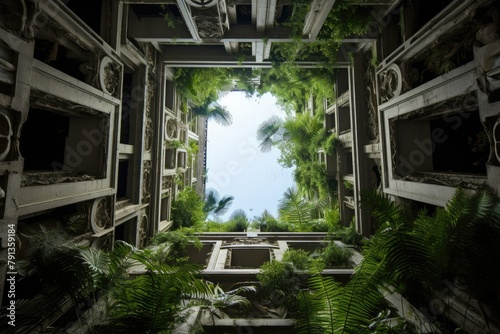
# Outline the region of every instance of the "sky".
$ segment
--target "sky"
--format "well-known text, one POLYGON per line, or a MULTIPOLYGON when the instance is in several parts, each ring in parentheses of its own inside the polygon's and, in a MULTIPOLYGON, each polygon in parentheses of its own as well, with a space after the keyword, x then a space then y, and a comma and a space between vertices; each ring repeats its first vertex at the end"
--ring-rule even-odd
POLYGON ((218 191, 221 196, 234 196, 235 198, 227 214, 221 217, 225 221, 235 209, 243 209, 250 219, 259 215, 266 209, 276 217, 278 203, 286 189, 294 184, 292 173, 294 169, 288 169, 279 165, 277 161, 280 154, 278 148, 272 148, 271 152, 262 153, 258 147, 259 143, 256 138, 257 127, 274 114, 285 118, 285 113, 276 103, 276 99, 271 95, 267 93, 260 97, 246 97, 245 92, 230 92, 217 102, 226 107, 233 117, 233 124, 226 127, 221 126, 211 119, 208 124, 207 162, 208 177, 206 186, 208 190, 212 188, 218 191))

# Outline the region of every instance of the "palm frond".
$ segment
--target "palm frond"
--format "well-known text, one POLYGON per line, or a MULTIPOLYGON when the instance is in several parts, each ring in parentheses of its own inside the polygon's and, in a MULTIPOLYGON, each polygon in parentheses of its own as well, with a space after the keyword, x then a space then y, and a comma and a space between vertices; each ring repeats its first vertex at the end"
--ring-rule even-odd
POLYGON ((376 219, 379 225, 387 222, 391 224, 391 225, 411 221, 411 220, 407 211, 403 206, 395 203, 386 195, 373 191, 361 191, 361 205, 368 209, 373 217, 376 219))
POLYGON ((376 313, 380 304, 382 303, 383 297, 379 290, 383 281, 384 264, 379 261, 375 250, 371 250, 365 256, 363 260, 357 268, 351 280, 344 288, 341 294, 338 298, 337 307, 337 312, 334 319, 336 329, 338 333, 357 333, 361 332, 361 328, 366 328, 370 323, 370 321, 376 313))
POLYGON ((319 312, 322 310, 323 304, 319 302, 312 290, 303 290, 298 294, 299 305, 297 313, 296 320, 295 332, 298 334, 323 334, 323 329, 322 325, 318 316, 319 312))
POLYGON ((278 116, 273 116, 260 124, 257 130, 257 140, 260 141, 259 147, 262 152, 266 152, 270 151, 273 146, 278 142, 282 140, 283 133, 283 125, 284 123, 283 119, 278 116))

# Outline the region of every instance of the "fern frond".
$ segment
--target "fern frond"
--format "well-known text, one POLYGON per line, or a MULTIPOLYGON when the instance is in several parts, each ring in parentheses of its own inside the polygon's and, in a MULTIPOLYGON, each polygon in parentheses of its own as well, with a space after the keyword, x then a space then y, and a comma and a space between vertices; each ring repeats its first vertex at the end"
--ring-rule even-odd
POLYGON ((368 209, 373 217, 375 218, 380 225, 384 223, 388 223, 391 225, 395 225, 403 223, 409 221, 409 215, 406 209, 401 205, 394 203, 387 195, 383 194, 373 191, 361 191, 361 205, 368 209))

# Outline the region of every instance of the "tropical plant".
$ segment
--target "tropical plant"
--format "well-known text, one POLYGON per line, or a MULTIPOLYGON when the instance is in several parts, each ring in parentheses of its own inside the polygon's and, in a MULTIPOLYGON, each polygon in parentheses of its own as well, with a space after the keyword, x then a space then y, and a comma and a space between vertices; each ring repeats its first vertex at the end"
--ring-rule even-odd
POLYGON ((208 99, 201 104, 197 106, 193 106, 191 110, 195 116, 201 116, 205 117, 209 120, 214 120, 220 125, 224 126, 228 126, 232 124, 232 116, 227 108, 221 105, 217 102, 212 101, 211 99, 208 99))
POLYGON ((261 267, 257 277, 260 283, 260 291, 270 297, 270 302, 275 306, 285 306, 289 312, 296 312, 298 305, 298 294, 303 289, 306 279, 302 274, 298 274, 294 269, 292 263, 281 261, 271 261, 263 264, 261 267))
POLYGON ((264 210, 260 216, 254 217, 254 221, 252 223, 252 227, 257 228, 262 232, 290 232, 290 226, 283 222, 278 221, 268 210, 264 210))
POLYGON ((83 263, 77 256, 79 252, 69 236, 60 228, 50 229, 41 224, 37 224, 23 231, 26 240, 23 244, 23 248, 27 248, 26 256, 22 261, 20 257, 17 263, 16 287, 15 296, 16 301, 15 326, 7 325, 9 311, 6 304, 0 311, 0 333, 29 333, 37 331, 56 319, 65 310, 74 316, 78 316, 78 307, 85 303, 89 298, 93 298, 93 283, 92 276, 83 263))
POLYGON ((206 217, 206 215, 203 210, 204 206, 204 202, 192 187, 187 187, 182 190, 172 204, 172 210, 173 228, 176 229, 184 227, 200 228, 206 217))
POLYGON ((350 267, 352 264, 351 260, 352 252, 346 247, 338 245, 332 241, 320 252, 319 259, 323 262, 326 267, 350 267))
POLYGON ((403 319, 397 317, 391 318, 388 313, 390 309, 381 292, 385 290, 399 292, 411 302, 416 308, 428 305, 435 296, 432 292, 441 288, 443 280, 459 280, 466 282, 467 292, 473 297, 478 298, 479 303, 492 300, 492 291, 498 288, 497 278, 499 273, 500 261, 490 255, 499 252, 500 226, 500 200, 488 189, 481 190, 470 196, 464 190, 459 189, 444 209, 438 209, 432 217, 422 211, 414 218, 405 206, 393 202, 387 196, 372 192, 362 193, 362 204, 370 210, 378 222, 378 228, 375 234, 365 245, 363 251, 364 258, 355 270, 350 282, 344 287, 339 287, 337 283, 330 281, 318 273, 310 277, 310 290, 303 291, 299 296, 300 304, 297 323, 297 333, 355 333, 368 332, 395 333, 399 329, 410 333, 414 332, 414 328, 403 319))
POLYGON ((215 216, 219 216, 225 214, 229 209, 234 199, 234 196, 226 196, 220 197, 219 193, 214 189, 209 189, 205 196, 205 201, 204 205, 203 210, 207 215, 213 214, 215 216))
POLYGON ((300 270, 307 270, 311 264, 312 260, 309 253, 301 249, 287 249, 283 254, 282 262, 286 262, 291 263, 295 269, 300 270))
POLYGON ((186 251, 188 247, 193 247, 201 249, 203 245, 199 239, 195 237, 192 230, 182 228, 184 229, 162 232, 155 234, 151 240, 151 244, 157 246, 144 251, 149 253, 150 260, 171 265, 179 265, 188 262, 189 258, 186 251))
POLYGON ((199 278, 199 268, 185 265, 178 267, 171 267, 165 264, 159 264, 151 261, 139 253, 135 257, 139 262, 146 266, 147 273, 130 280, 119 282, 113 289, 111 293, 112 302, 108 309, 108 322, 95 327, 93 332, 102 333, 163 333, 171 330, 175 324, 180 322, 188 309, 194 305, 203 304, 205 298, 213 293, 213 286, 199 278))
POLYGON ((230 216, 228 222, 227 222, 222 226, 224 226, 224 230, 228 232, 242 232, 246 230, 250 224, 247 216, 244 210, 240 209, 236 209, 230 216))
POLYGON ((268 152, 278 143, 283 140, 284 133, 283 132, 283 127, 284 121, 280 116, 274 115, 265 121, 260 124, 257 130, 257 140, 260 141, 259 147, 262 152, 268 152))
POLYGON ((311 208, 309 205, 308 201, 299 194, 296 188, 290 186, 285 192, 282 199, 280 201, 278 206, 280 214, 280 219, 284 221, 293 226, 296 226, 300 230, 306 226, 310 221, 312 219, 311 208))

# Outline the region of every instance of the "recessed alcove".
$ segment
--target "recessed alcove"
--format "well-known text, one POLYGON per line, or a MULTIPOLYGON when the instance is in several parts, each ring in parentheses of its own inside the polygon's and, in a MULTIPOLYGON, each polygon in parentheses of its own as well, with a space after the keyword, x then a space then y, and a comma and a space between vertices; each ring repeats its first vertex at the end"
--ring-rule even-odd
POLYGON ((266 262, 271 260, 271 252, 270 248, 232 248, 229 253, 230 259, 229 263, 231 268, 259 268, 266 262))

